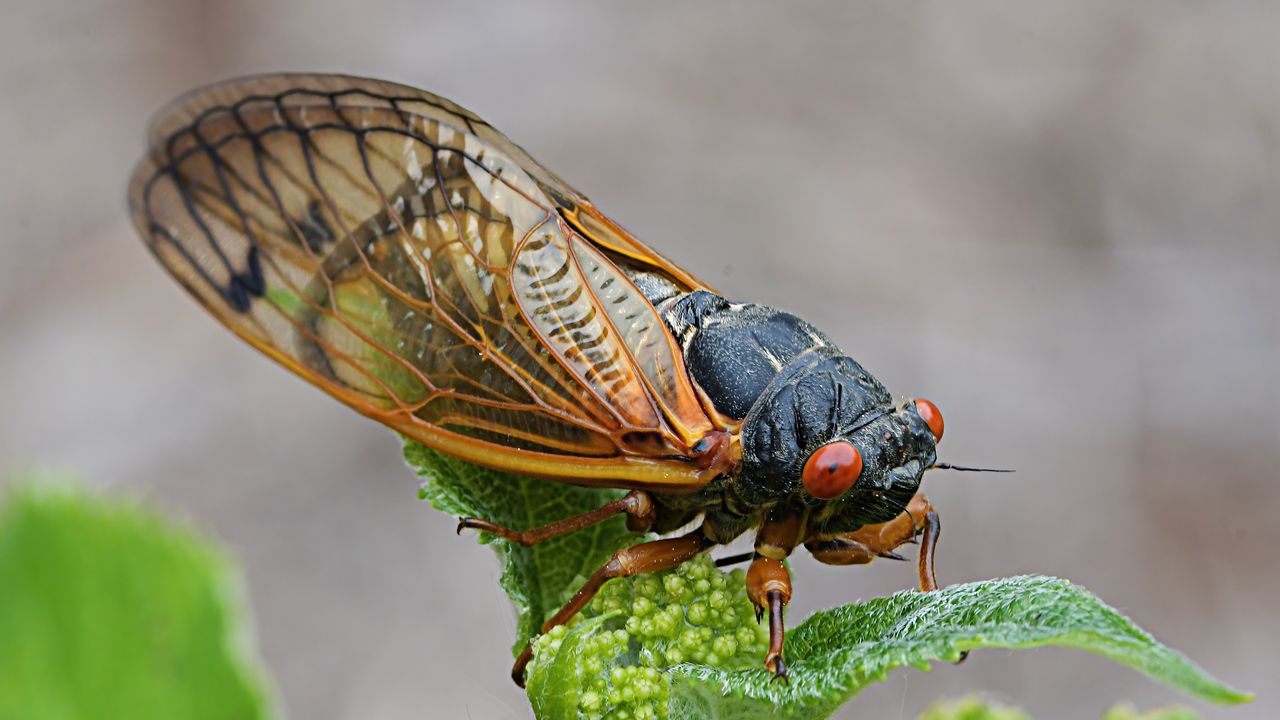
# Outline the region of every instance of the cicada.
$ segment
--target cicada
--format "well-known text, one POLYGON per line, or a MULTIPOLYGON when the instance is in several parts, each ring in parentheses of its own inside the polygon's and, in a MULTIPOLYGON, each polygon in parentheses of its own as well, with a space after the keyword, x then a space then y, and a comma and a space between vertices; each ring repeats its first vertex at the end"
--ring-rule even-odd
MULTIPOLYGON (((234 80, 193 91, 160 113, 150 132, 149 152, 133 174, 129 195, 133 220, 152 253, 198 302, 242 339, 343 403, 428 447, 481 466, 558 482, 630 490, 598 509, 538 528, 506 528, 476 517, 460 523, 528 546, 624 513, 631 528, 669 536, 618 551, 543 627, 544 632, 572 618, 609 579, 673 567, 755 530, 746 587, 751 600, 770 623, 766 668, 785 678, 783 611, 793 592, 784 559, 801 544, 821 563, 865 564, 920 536, 919 585, 934 590, 933 549, 939 533, 938 515, 918 490, 924 471, 937 466, 936 448, 945 427, 937 407, 926 399, 896 400, 881 383, 812 324, 779 309, 726 299, 698 277, 646 246, 479 117, 447 99, 405 85, 338 75, 281 74, 234 80)), ((519 683, 530 654, 527 647, 512 672, 519 683)))

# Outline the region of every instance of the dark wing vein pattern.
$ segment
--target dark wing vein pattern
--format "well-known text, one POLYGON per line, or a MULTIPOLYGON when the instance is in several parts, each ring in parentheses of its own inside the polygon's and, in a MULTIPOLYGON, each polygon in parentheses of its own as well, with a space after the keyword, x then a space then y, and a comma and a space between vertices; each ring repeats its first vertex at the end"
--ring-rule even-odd
POLYGON ((440 97, 402 86, 348 77, 285 75, 239 80, 198 91, 162 114, 152 130, 151 153, 135 173, 130 198, 135 221, 157 259, 211 312, 250 343, 353 407, 435 448, 492 467, 583 483, 692 487, 705 480, 689 461, 690 449, 712 426, 698 402, 671 334, 617 263, 636 264, 690 290, 701 283, 640 244, 594 209, 586 199, 479 118, 440 97))

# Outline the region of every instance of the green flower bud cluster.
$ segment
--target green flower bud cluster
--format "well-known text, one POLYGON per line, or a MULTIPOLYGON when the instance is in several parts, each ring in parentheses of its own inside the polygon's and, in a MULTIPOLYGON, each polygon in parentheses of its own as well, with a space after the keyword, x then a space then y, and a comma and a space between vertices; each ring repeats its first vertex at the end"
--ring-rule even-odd
MULTIPOLYGON (((768 644, 768 627, 756 621, 754 608, 746 595, 744 574, 740 569, 726 574, 704 555, 671 570, 608 582, 572 624, 604 615, 603 625, 579 640, 572 661, 581 680, 578 708, 580 718, 591 720, 665 720, 670 687, 664 668, 681 663, 694 663, 732 670, 760 664, 768 644)), ((557 627, 534 643, 534 660, 529 669, 530 677, 538 672, 541 659, 555 657, 571 628, 557 627)))

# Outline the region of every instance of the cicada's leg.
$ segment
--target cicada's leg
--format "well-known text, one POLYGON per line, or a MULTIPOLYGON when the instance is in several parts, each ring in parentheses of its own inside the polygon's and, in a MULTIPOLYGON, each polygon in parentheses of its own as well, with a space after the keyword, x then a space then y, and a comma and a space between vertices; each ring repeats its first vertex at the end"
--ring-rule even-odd
POLYGON ((787 680, 787 669, 783 656, 784 634, 783 610, 791 597, 792 591, 788 569, 780 560, 757 555, 747 572, 746 583, 748 597, 756 607, 758 620, 764 611, 768 611, 770 640, 764 666, 774 674, 775 679, 787 680))
POLYGON ((756 535, 754 546, 755 556, 747 571, 746 586, 748 597, 757 608, 757 620, 765 610, 769 615, 770 642, 764 664, 774 675, 774 679, 787 680, 787 670, 783 657, 784 635, 783 609, 791 598, 792 592, 789 573, 783 561, 800 542, 804 526, 804 515, 785 508, 774 508, 768 515, 756 535))
MULTIPOLYGON (((921 592, 929 592, 937 590, 939 586, 937 582, 934 565, 935 550, 941 531, 939 515, 925 499, 925 511, 923 519, 920 523, 921 530, 920 549, 918 559, 918 569, 921 592)), ((965 661, 970 653, 967 649, 961 653, 954 664, 959 664, 965 661)))
POLYGON ((469 528, 488 532, 520 545, 531 546, 557 536, 595 525, 620 513, 628 514, 628 529, 639 532, 647 531, 653 520, 654 508, 649 496, 644 492, 635 489, 623 497, 591 511, 570 517, 539 527, 522 531, 513 530, 482 519, 472 518, 461 518, 457 527, 459 534, 464 529, 469 528))
MULTIPOLYGON (((541 628, 542 633, 549 632, 552 628, 565 623, 586 606, 608 580, 676 567, 696 556, 714 544, 700 529, 680 537, 647 542, 615 552, 612 558, 590 576, 580 590, 550 619, 541 628)), ((532 646, 527 644, 512 668, 512 677, 518 686, 524 686, 524 670, 532 656, 532 646)))
POLYGON ((936 511, 929 509, 926 513, 924 518, 918 560, 918 571, 921 590, 927 592, 937 590, 938 586, 934 565, 935 550, 941 531, 939 515, 936 511))
POLYGON ((757 554, 753 551, 727 556, 719 558, 714 561, 715 567, 727 567, 754 559, 757 554))
POLYGON ((905 560, 895 549, 914 540, 918 534, 921 538, 918 566, 920 589, 924 591, 936 590, 938 586, 934 566, 935 549, 940 532, 940 523, 938 515, 924 495, 918 494, 908 503, 907 511, 890 521, 861 528, 856 531, 835 536, 810 538, 805 545, 815 559, 822 563, 836 565, 868 564, 877 557, 905 560))

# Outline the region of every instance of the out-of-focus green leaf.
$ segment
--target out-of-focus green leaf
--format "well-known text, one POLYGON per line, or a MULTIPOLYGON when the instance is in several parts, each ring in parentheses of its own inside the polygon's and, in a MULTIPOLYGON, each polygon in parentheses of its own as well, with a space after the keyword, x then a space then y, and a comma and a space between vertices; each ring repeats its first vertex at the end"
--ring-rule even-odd
MULTIPOLYGON (((958 700, 947 700, 936 702, 919 715, 917 720, 1032 720, 1031 716, 1019 709, 987 701, 979 697, 968 697, 958 700)), ((1180 707, 1162 708, 1141 712, 1127 705, 1120 705, 1110 709, 1102 715, 1101 720, 1199 720, 1199 715, 1188 709, 1180 707)))
POLYGON ((1140 711, 1130 705, 1122 704, 1110 709, 1102 716, 1101 720, 1199 720, 1199 714, 1187 708, 1179 706, 1159 708, 1144 711, 1140 711))
POLYGON ((270 716, 266 688, 251 653, 240 581, 230 562, 207 541, 135 505, 63 489, 29 488, 10 492, 0 509, 0 720, 72 720, 106 718, 137 720, 251 720, 270 716))
POLYGON ((978 697, 967 697, 957 700, 945 700, 934 703, 919 715, 917 720, 1032 720, 1030 716, 1018 708, 1014 708, 990 702, 978 697))

